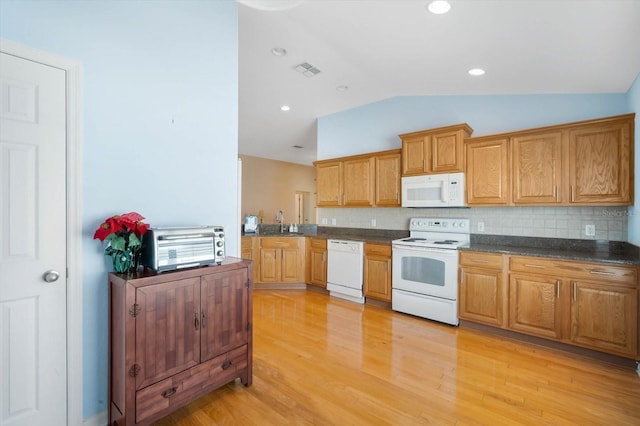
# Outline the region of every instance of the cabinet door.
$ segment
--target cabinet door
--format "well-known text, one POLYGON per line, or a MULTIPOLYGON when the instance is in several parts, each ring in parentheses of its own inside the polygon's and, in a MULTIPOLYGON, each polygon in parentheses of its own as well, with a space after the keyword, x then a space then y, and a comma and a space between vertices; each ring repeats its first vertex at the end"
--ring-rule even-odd
POLYGON ((327 253, 326 249, 316 249, 311 249, 310 261, 310 265, 311 273, 310 280, 311 284, 318 285, 316 286, 326 287, 327 259, 327 253))
POLYGON ((427 149, 429 141, 429 137, 421 136, 402 139, 402 175, 416 175, 424 174, 427 170, 427 166, 429 159, 429 153, 427 149))
POLYGON ((633 198, 631 189, 631 167, 632 163, 630 141, 633 124, 631 120, 607 124, 584 126, 573 129, 569 132, 569 155, 570 203, 586 204, 629 205, 633 204, 633 198))
POLYGON ((202 306, 201 329, 201 362, 203 362, 247 343, 248 339, 248 290, 249 280, 246 269, 210 274, 202 276, 201 293, 202 306))
POLYGON ((253 237, 242 237, 241 240, 241 257, 244 259, 251 260, 252 258, 252 243, 253 237))
POLYGON ((466 175, 467 205, 504 205, 509 204, 509 185, 510 179, 508 145, 508 138, 481 140, 466 143, 466 159, 467 171, 466 175))
POLYGON ((513 181, 513 200, 515 204, 552 204, 561 202, 562 181, 562 151, 563 135, 561 131, 519 136, 511 138, 513 181))
POLYGON ((509 316, 509 327, 514 330, 538 336, 555 339, 562 339, 562 327, 560 298, 562 281, 552 277, 518 274, 511 274, 509 288, 510 305, 509 316))
POLYGON ((505 311, 504 289, 502 272, 497 270, 463 267, 460 271, 459 304, 459 318, 468 320, 501 327, 504 325, 505 311))
POLYGON ((343 163, 343 200, 342 205, 346 206, 373 207, 374 181, 374 160, 372 156, 367 158, 363 158, 351 160, 345 160, 343 163))
POLYGON ((342 197, 342 162, 329 162, 329 163, 316 164, 316 175, 317 207, 334 207, 340 205, 342 197))
POLYGON ((450 131, 436 134, 431 137, 430 143, 431 147, 431 171, 435 173, 441 173, 464 172, 463 142, 463 136, 461 131, 450 131))
POLYGON ((635 356, 637 349, 637 333, 638 321, 637 317, 638 303, 638 293, 636 288, 632 288, 602 283, 583 281, 571 281, 572 288, 571 315, 571 327, 570 340, 579 345, 627 356, 635 356))
POLYGON ((279 282, 281 275, 281 248, 270 248, 260 247, 260 265, 259 282, 279 282))
POLYGON ((375 162, 375 206, 400 206, 401 162, 401 153, 395 153, 397 154, 381 155, 376 157, 375 162))
POLYGON ((372 245, 368 244, 367 247, 364 262, 364 284, 363 288, 365 296, 382 301, 391 302, 391 257, 386 255, 386 251, 391 249, 387 246, 379 246, 383 254, 375 254, 376 245, 372 245))
POLYGON ((200 277, 193 278, 141 287, 136 290, 136 301, 138 312, 135 317, 136 338, 135 355, 135 363, 139 369, 136 376, 136 389, 140 389, 200 363, 200 277))
POLYGON ((282 249, 281 258, 281 282, 300 282, 304 281, 304 275, 303 266, 300 259, 303 254, 299 248, 286 248, 282 249))

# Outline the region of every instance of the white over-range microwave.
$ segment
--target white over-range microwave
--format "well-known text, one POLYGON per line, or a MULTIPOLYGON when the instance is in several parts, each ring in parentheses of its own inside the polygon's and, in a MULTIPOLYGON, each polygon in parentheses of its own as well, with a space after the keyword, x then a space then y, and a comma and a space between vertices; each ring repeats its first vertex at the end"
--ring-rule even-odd
POLYGON ((442 207, 463 207, 465 204, 465 178, 464 173, 451 173, 447 174, 441 174, 414 176, 402 177, 402 207, 417 207, 421 208, 442 207))

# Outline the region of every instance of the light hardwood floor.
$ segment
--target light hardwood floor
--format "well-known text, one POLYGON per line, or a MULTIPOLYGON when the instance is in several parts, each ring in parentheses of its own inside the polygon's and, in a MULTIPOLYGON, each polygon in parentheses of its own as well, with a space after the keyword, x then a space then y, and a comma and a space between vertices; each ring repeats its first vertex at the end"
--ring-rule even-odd
POLYGON ((296 290, 256 290, 254 294, 254 364, 253 385, 245 388, 237 381, 209 394, 162 420, 157 425, 203 426, 208 425, 413 425, 425 424, 446 425, 640 425, 640 378, 633 369, 617 367, 606 363, 461 327, 453 327, 398 313, 380 307, 355 304, 312 291, 296 290))

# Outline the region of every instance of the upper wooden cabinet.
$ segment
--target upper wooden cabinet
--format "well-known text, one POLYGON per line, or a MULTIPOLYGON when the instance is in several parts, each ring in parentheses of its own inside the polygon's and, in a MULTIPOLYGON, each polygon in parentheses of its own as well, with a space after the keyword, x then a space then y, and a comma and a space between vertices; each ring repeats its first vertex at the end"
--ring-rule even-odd
POLYGON ((375 206, 390 206, 395 207, 400 206, 401 180, 400 181, 401 169, 401 155, 400 151, 394 151, 384 154, 375 155, 375 206))
POLYGON ((467 168, 466 183, 467 205, 633 205, 633 154, 634 114, 612 117, 496 135, 466 139, 465 146, 467 168))
POLYGON ((563 131, 551 131, 511 137, 511 144, 513 175, 513 204, 528 204, 539 203, 554 204, 562 201, 563 178, 562 174, 563 166, 562 156, 563 138, 563 131))
POLYGON ((464 171, 464 153, 463 141, 470 136, 473 131, 467 124, 462 124, 398 135, 402 140, 402 176, 415 175, 421 175, 431 173, 451 173, 464 171))
POLYGON ((385 151, 315 162, 316 171, 317 207, 351 207, 400 206, 400 150, 385 151))
POLYGON ((570 202, 574 204, 586 204, 599 203, 629 205, 633 204, 633 155, 634 113, 619 119, 601 120, 570 129, 568 133, 569 155, 569 168, 570 202))
POLYGON ((316 185, 317 207, 333 207, 340 206, 342 201, 342 188, 343 174, 342 161, 333 161, 319 162, 314 163, 316 168, 316 185))
POLYGON ((366 157, 347 160, 343 161, 343 194, 342 205, 346 207, 369 207, 373 206, 374 187, 374 157, 366 157))
POLYGON ((467 171, 465 175, 466 198, 468 205, 507 205, 510 201, 510 180, 508 138, 483 137, 466 140, 466 159, 467 171))

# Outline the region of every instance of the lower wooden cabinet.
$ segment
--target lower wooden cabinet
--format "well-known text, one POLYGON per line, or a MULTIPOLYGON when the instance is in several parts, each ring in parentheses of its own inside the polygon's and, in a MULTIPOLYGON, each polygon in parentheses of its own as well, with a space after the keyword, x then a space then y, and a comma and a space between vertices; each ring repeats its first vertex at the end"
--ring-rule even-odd
POLYGON ((573 280, 571 284, 571 326, 569 338, 573 343, 587 347, 625 355, 633 355, 637 351, 638 299, 638 290, 630 286, 618 285, 604 281, 591 281, 573 280))
POLYGON ((501 327, 505 326, 507 296, 506 292, 507 288, 503 280, 502 265, 502 255, 470 252, 461 252, 459 261, 460 265, 460 281, 458 302, 459 306, 459 318, 501 327))
POLYGON ((241 258, 249 260, 253 259, 253 246, 252 248, 253 243, 252 242, 254 237, 248 237, 245 236, 241 237, 241 258))
POLYGON ((133 274, 109 274, 109 425, 148 425, 205 394, 238 378, 248 387, 252 381, 252 334, 251 329, 252 307, 252 262, 229 257, 220 265, 157 274, 149 270, 133 274))
POLYGON ((259 237, 258 259, 255 260, 259 263, 256 267, 258 271, 256 283, 305 283, 305 256, 304 237, 259 237))
POLYGON ((392 271, 391 252, 391 245, 385 244, 365 243, 364 266, 364 277, 363 291, 365 297, 387 302, 391 302, 391 275, 392 271))
POLYGON ((509 328, 518 331, 543 337, 562 339, 562 310, 560 294, 561 280, 551 277, 520 274, 511 274, 509 282, 509 328))
POLYGON ((314 238, 312 237, 308 239, 308 261, 307 265, 308 275, 307 283, 324 288, 326 288, 327 282, 327 240, 323 238, 314 238))
POLYGON ((460 256, 459 315, 461 319, 494 326, 534 336, 570 344, 629 358, 640 358, 638 312, 638 267, 630 266, 523 256, 512 256, 466 251, 461 251, 460 256))

